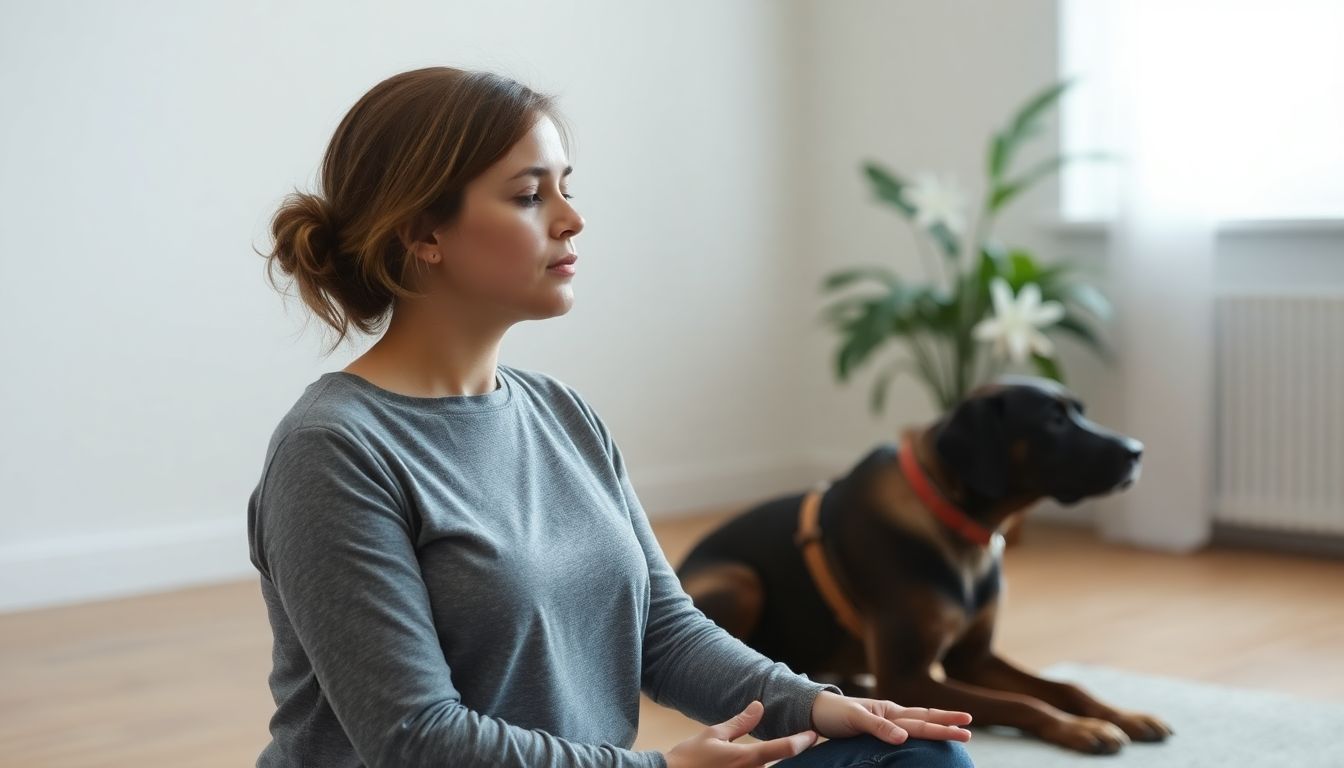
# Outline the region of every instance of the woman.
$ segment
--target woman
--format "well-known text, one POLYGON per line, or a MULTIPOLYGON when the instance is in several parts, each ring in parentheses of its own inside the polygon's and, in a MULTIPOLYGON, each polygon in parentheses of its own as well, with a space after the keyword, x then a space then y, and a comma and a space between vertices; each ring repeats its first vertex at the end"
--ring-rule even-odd
POLYGON ((900 707, 890 702, 850 698, 757 654, 695 610, 661 551, 627 476, 620 451, 601 419, 575 390, 546 374, 498 363, 502 335, 515 323, 564 315, 573 304, 574 238, 585 227, 567 192, 567 145, 552 99, 495 74, 436 67, 398 74, 374 86, 342 119, 324 156, 322 195, 291 194, 273 218, 274 245, 267 262, 292 276, 305 303, 344 339, 352 326, 370 334, 387 318, 383 337, 345 369, 326 373, 308 386, 274 432, 249 509, 250 549, 274 634, 274 668, 269 680, 277 706, 259 766, 756 766, 785 757, 785 766, 896 765, 965 766, 966 713, 900 707), (665 751, 633 751, 641 692, 704 723, 720 723, 665 751), (819 734, 833 739, 802 755, 819 734), (746 732, 766 741, 733 743, 746 732))

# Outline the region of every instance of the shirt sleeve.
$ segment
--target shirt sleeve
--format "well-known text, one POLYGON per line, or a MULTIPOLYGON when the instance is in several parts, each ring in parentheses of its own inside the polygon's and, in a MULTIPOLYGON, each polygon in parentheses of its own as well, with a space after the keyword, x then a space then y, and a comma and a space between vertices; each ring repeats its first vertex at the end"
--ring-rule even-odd
POLYGON ((686 594, 656 539, 630 481, 619 447, 590 405, 585 408, 606 445, 635 532, 644 551, 651 579, 651 601, 643 648, 642 689, 658 704, 674 708, 704 724, 718 724, 741 712, 753 698, 761 701, 764 707, 762 719, 751 735, 764 741, 812 729, 811 710, 815 698, 823 689, 844 695, 838 686, 820 683, 792 671, 785 663, 772 661, 709 619, 686 594))
POLYGON ((665 768, 665 757, 658 751, 635 752, 608 744, 593 745, 566 740, 544 731, 523 728, 463 706, 433 624, 429 598, 413 543, 413 529, 398 488, 374 453, 358 448, 353 439, 328 427, 299 427, 284 437, 277 447, 264 480, 256 530, 259 569, 271 580, 328 703, 362 761, 369 766, 509 766, 518 768, 595 766, 665 768))

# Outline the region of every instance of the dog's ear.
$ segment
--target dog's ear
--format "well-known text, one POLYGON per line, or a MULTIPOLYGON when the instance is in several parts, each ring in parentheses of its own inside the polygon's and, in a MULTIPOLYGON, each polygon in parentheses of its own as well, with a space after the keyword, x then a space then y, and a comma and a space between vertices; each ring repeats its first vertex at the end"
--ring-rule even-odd
POLYGON ((980 495, 989 498, 1000 498, 1007 493, 1008 475, 1007 442, 1004 424, 1004 399, 1001 393, 966 398, 948 415, 942 420, 935 437, 935 449, 948 472, 960 479, 962 483, 980 495))

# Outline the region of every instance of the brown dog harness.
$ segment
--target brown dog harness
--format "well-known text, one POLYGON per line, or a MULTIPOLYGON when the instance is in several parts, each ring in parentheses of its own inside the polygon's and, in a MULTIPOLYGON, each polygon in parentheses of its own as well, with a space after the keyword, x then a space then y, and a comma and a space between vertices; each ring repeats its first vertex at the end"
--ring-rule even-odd
POLYGON ((844 594, 827 564, 819 524, 819 514, 821 498, 830 485, 829 481, 822 481, 804 495, 798 532, 794 541, 801 549, 811 577, 838 621, 852 634, 862 641, 864 634, 864 625, 857 612, 844 594))

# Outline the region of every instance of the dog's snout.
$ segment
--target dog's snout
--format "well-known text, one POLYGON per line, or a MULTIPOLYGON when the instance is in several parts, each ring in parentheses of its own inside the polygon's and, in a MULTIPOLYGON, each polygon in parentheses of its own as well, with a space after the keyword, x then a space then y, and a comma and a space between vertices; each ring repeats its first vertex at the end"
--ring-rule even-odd
POLYGON ((1132 461, 1138 461, 1141 457, 1144 447, 1141 442, 1132 438, 1126 438, 1124 446, 1132 461))

